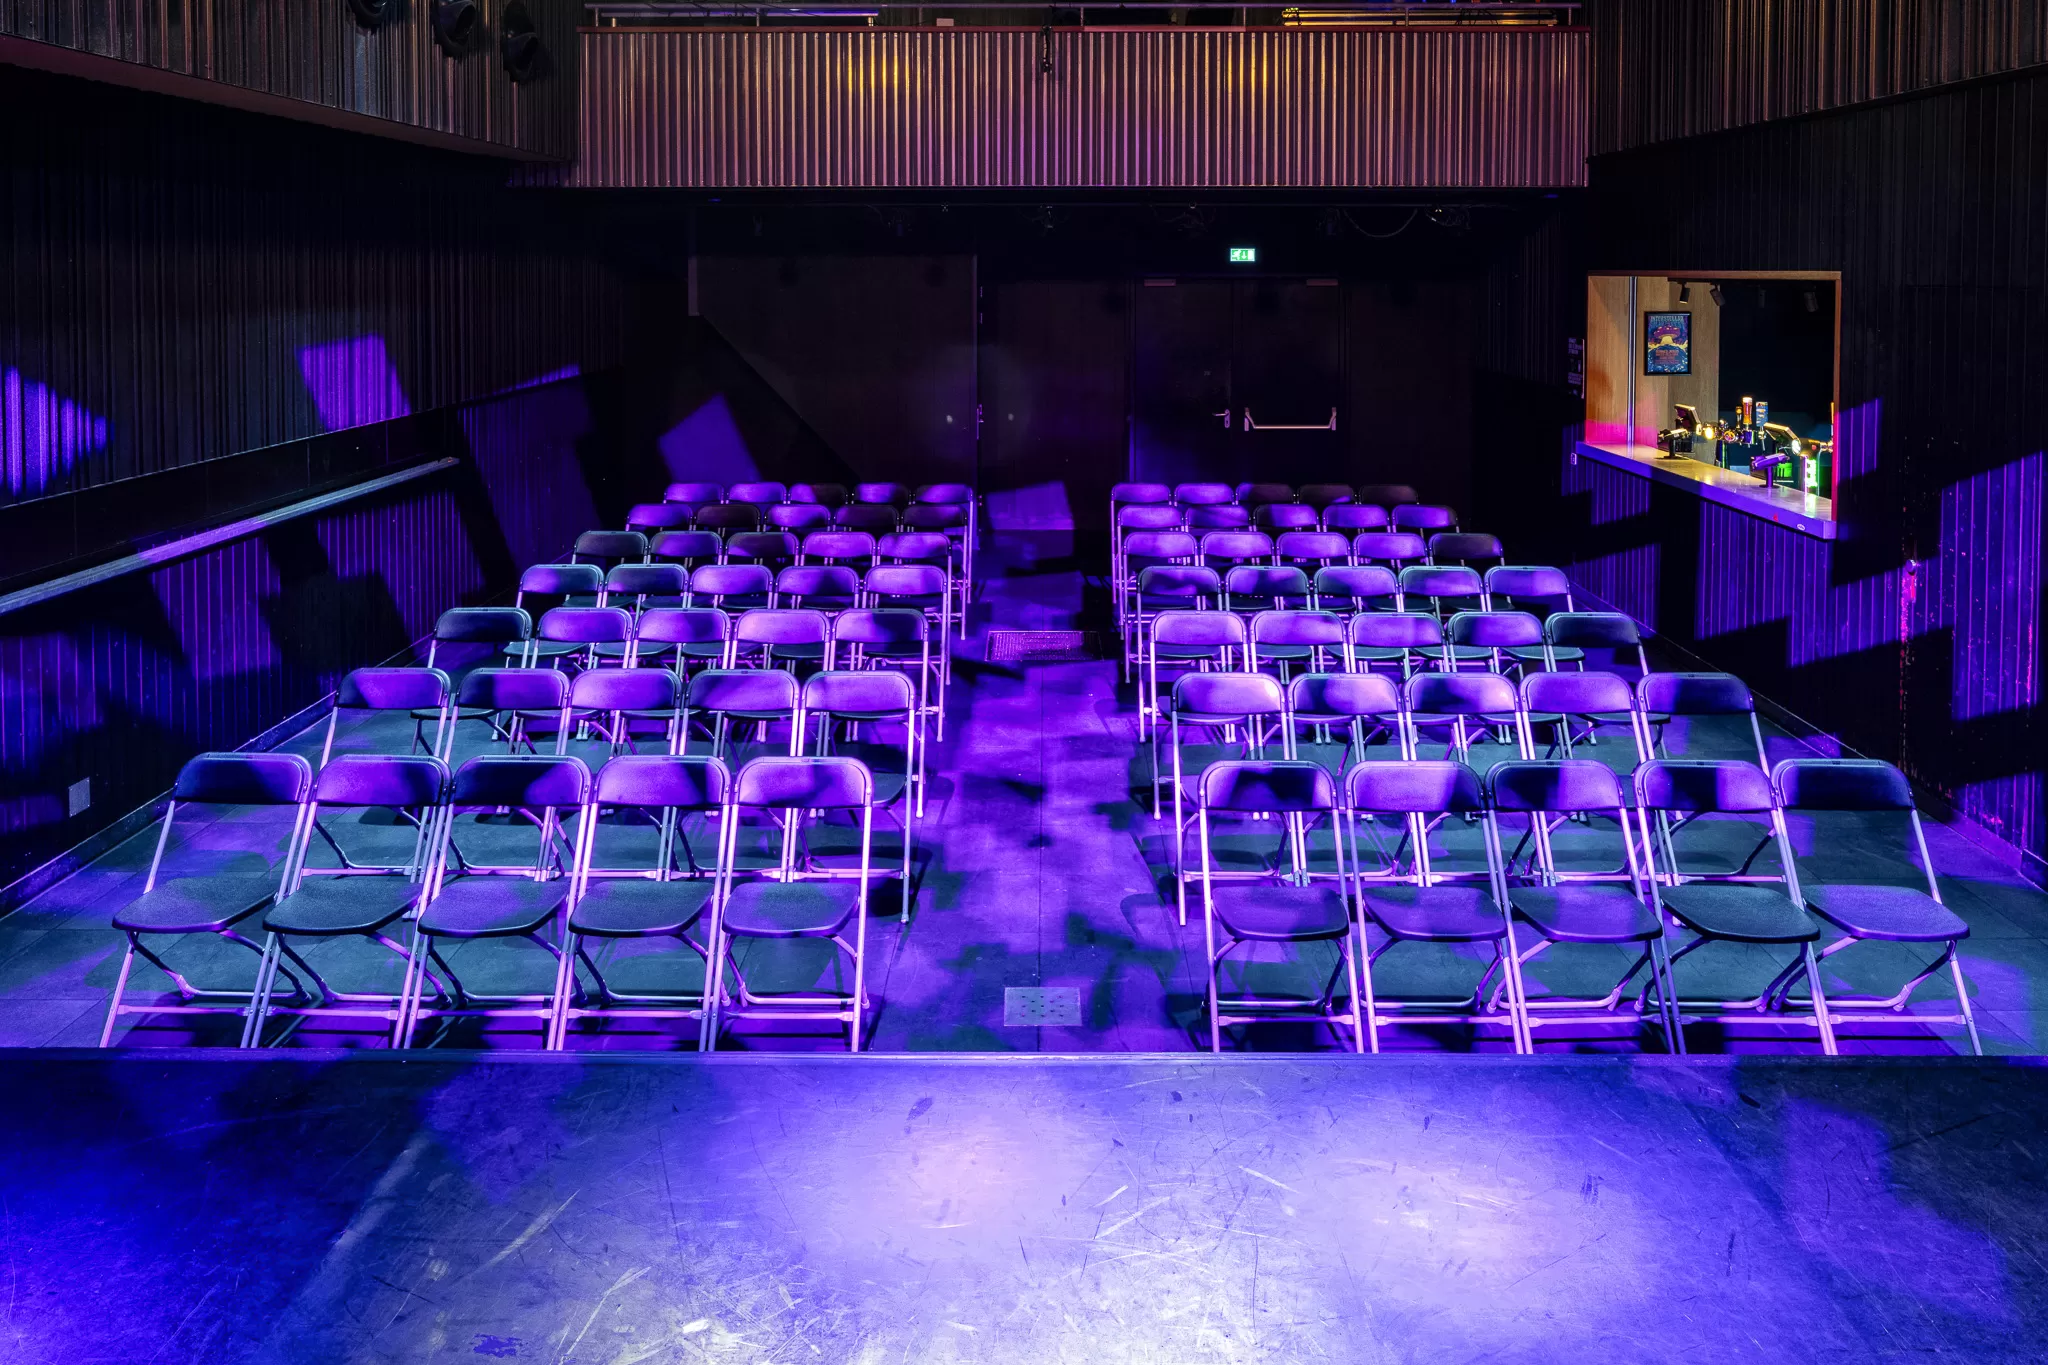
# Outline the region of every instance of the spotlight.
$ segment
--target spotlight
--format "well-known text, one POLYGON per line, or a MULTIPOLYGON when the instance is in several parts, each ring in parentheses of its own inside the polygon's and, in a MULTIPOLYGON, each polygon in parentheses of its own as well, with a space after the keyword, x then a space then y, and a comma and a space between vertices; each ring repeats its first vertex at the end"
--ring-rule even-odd
POLYGON ((434 0, 432 22, 436 42, 446 54, 458 58, 467 52, 480 24, 481 12, 476 0, 434 0))
POLYGON ((510 0, 503 11, 500 22, 502 59, 505 69, 514 83, 523 83, 541 76, 545 72, 546 55, 534 20, 525 0, 510 0))
POLYGON ((1818 312, 1820 306, 1816 287, 1809 286, 1804 290, 1802 295, 1805 311, 1810 314, 1818 312))
POLYGON ((1681 281, 1681 285, 1678 296, 1678 302, 1682 304, 1690 304, 1690 288, 1689 283, 1681 281))
POLYGON ((1709 295, 1714 305, 1718 308, 1725 306, 1725 293, 1717 282, 1709 286, 1709 295))
POLYGON ((357 23, 366 28, 375 29, 388 17, 391 7, 390 0, 346 0, 347 6, 357 23))

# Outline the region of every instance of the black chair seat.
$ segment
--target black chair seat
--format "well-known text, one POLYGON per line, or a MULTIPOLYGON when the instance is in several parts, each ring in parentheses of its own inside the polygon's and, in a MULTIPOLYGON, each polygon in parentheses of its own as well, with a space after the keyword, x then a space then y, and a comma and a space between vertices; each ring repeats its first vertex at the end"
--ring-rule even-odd
POLYGON ((507 644, 502 651, 508 657, 525 657, 530 650, 535 658, 553 658, 579 653, 587 649, 587 645, 561 641, 536 641, 530 645, 522 643, 507 644))
POLYGON ((860 886, 853 880, 786 882, 758 881, 742 883, 733 890, 725 911, 724 926, 727 933, 746 937, 785 938, 835 935, 848 924, 857 905, 860 886))
MULTIPOLYGON (((454 709, 454 716, 457 721, 487 719, 498 713, 492 707, 460 706, 454 709)), ((414 708, 410 713, 410 718, 416 721, 433 721, 438 719, 441 713, 434 708, 414 708)))
MULTIPOLYGON (((671 650, 675 646, 653 641, 633 641, 631 647, 638 658, 644 659, 658 656, 671 650)), ((598 657, 609 658, 623 658, 629 646, 623 642, 616 644, 598 644, 595 648, 595 653, 598 657)), ((721 653, 724 646, 720 646, 721 653)))
POLYGON ((283 934, 311 937, 363 934, 378 931, 401 917, 416 901, 421 887, 398 876, 341 876, 307 878, 298 890, 277 903, 264 918, 265 929, 283 934))
POLYGON ((1154 655, 1161 660, 1191 660, 1214 659, 1219 655, 1224 647, 1209 645, 1192 645, 1154 644, 1151 648, 1154 655))
MULTIPOLYGON (((1507 652, 1519 661, 1542 663, 1546 657, 1542 646, 1511 646, 1507 652)), ((1584 651, 1576 647, 1554 647, 1550 655, 1559 663, 1581 662, 1585 659, 1584 651)))
POLYGON ((1331 886, 1249 885, 1214 885, 1211 897, 1218 920, 1235 938, 1266 941, 1302 941, 1342 938, 1349 930, 1349 917, 1344 898, 1331 886))
POLYGON ((1398 662, 1412 657, 1420 658, 1435 654, 1434 650, 1422 648, 1356 646, 1353 651, 1354 657, 1375 662, 1388 661, 1398 662))
POLYGON ((1653 909, 1623 887, 1615 885, 1569 884, 1553 887, 1524 887, 1511 889, 1508 900, 1518 916, 1552 941, 1591 944, 1615 944, 1646 942, 1660 937, 1661 927, 1653 909))
POLYGON ((1858 938, 1906 942, 1945 942, 1969 936, 1969 926, 1950 910, 1915 888, 1877 885, 1830 885, 1806 889, 1807 906, 1833 925, 1858 938))
POLYGON ((561 878, 539 883, 524 877, 497 875, 468 877, 449 882, 420 918, 420 930, 432 936, 466 939, 531 935, 544 927, 568 895, 568 882, 561 878))
POLYGON ((1506 920, 1488 892, 1479 887, 1437 886, 1424 888, 1394 887, 1367 890, 1364 895, 1365 907, 1375 922, 1397 939, 1443 942, 1486 942, 1499 940, 1506 932, 1506 920))
POLYGON ((171 934, 175 933, 218 932, 260 909, 276 892, 279 876, 274 873, 250 877, 220 876, 185 878, 163 881, 115 914, 112 926, 125 931, 171 934))
POLYGON ((709 877, 662 882, 639 879, 594 879, 570 917, 570 929, 576 933, 597 937, 629 938, 677 935, 699 919, 709 903, 715 882, 709 877))
POLYGON ((1821 933, 1819 922, 1785 895, 1782 890, 1762 886, 1690 884, 1664 889, 1661 893, 1664 906, 1688 928, 1708 938, 1763 944, 1787 944, 1813 941, 1821 933))

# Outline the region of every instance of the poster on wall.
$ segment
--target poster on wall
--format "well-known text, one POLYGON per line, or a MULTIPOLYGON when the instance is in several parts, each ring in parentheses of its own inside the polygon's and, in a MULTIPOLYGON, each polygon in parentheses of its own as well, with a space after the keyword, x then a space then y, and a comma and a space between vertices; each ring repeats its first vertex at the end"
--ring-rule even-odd
POLYGON ((1690 373, 1690 330, 1691 314, 1687 312, 1647 312, 1644 316, 1644 373, 1648 375, 1685 375, 1690 373))

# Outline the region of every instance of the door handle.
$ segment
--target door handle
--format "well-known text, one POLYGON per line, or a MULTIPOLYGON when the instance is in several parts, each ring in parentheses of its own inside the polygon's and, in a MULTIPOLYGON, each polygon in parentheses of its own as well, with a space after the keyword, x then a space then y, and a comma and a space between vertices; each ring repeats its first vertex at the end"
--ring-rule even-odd
POLYGON ((1210 415, 1218 417, 1222 420, 1222 424, 1225 429, 1231 429, 1232 425, 1231 412, 1232 410, 1227 407, 1220 412, 1214 413, 1210 415))
POLYGON ((1262 425, 1256 424, 1250 409, 1246 409, 1244 419, 1244 429, 1248 431, 1258 430, 1277 431, 1336 431, 1338 427, 1338 410, 1333 406, 1326 424, 1272 424, 1262 425))

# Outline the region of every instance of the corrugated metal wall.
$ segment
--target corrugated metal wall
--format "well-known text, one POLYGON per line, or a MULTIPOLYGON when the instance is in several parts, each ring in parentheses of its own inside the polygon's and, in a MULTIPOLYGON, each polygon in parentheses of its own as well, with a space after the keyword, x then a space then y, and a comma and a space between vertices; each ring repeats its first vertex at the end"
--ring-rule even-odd
POLYGON ((1062 31, 1049 38, 1052 74, 1040 74, 1040 33, 1014 30, 603 30, 584 33, 580 159, 566 174, 576 186, 901 187, 1575 186, 1584 183, 1586 33, 1575 30, 1434 31, 1180 30, 1062 31))
POLYGON ((2048 853, 2041 775, 2048 766, 2048 719, 2041 706, 2043 450, 2048 443, 2033 384, 2048 327, 2048 273, 2040 188, 2048 179, 2048 70, 1834 114, 1594 158, 1588 211, 1594 267, 1639 270, 1828 269, 1842 271, 1842 449, 1860 453, 1842 472, 1843 539, 1830 546, 1670 490, 1583 462, 1562 467, 1567 516, 1528 526, 1575 563, 1581 582, 1860 749, 1901 761, 1914 776, 2038 860, 2048 853))
POLYGON ((505 0, 483 0, 485 35, 458 59, 446 56, 433 40, 431 3, 393 4, 391 18, 373 32, 359 26, 341 0, 0 0, 0 37, 25 40, 339 113, 447 135, 503 152, 565 160, 574 150, 574 50, 581 5, 574 0, 526 0, 554 60, 550 77, 515 86, 499 59, 495 27, 505 0))
POLYGON ((1586 15, 1595 32, 1593 146, 1598 153, 1839 107, 2048 62, 2048 5, 2039 0, 1653 0, 1589 0, 1586 15))
POLYGON ((584 204, 504 188, 502 165, 52 76, 14 71, 0 87, 0 117, 11 131, 0 147, 0 504, 56 494, 459 402, 574 367, 590 372, 619 362, 627 288, 602 262, 584 204))

